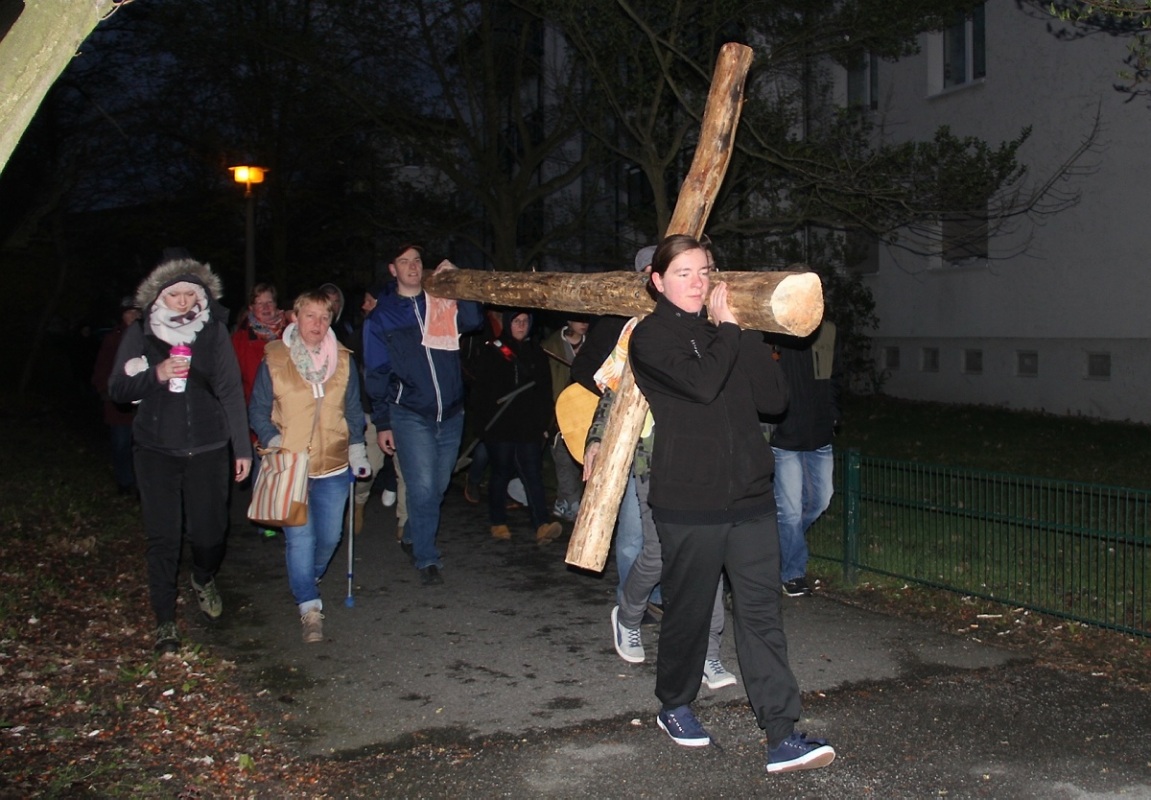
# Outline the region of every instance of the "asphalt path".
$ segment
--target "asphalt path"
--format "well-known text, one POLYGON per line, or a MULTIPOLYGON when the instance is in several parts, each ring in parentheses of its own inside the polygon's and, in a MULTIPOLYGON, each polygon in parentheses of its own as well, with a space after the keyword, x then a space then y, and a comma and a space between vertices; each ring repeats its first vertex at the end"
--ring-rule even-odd
MULTIPOLYGON (((305 646, 286 578, 282 536, 265 541, 242 519, 247 496, 235 497, 229 553, 219 580, 226 604, 225 619, 201 636, 239 664, 242 683, 274 718, 276 730, 305 755, 364 759, 365 766, 346 796, 367 797, 809 797, 1151 798, 1151 695, 1118 687, 1088 673, 1043 668, 1022 654, 820 597, 784 599, 791 664, 804 693, 805 712, 798 729, 830 739, 839 757, 826 769, 768 778, 763 769, 763 741, 740 685, 714 691, 702 686, 695 708, 716 744, 699 750, 679 747, 655 726, 654 668, 659 626, 643 626, 647 661, 633 665, 621 661, 612 647, 609 615, 614 603, 614 563, 599 577, 564 564, 565 540, 537 547, 523 511, 512 512, 512 542, 491 540, 485 507, 467 504, 456 486, 446 499, 439 542, 444 556, 444 585, 424 587, 396 542, 394 511, 371 499, 364 531, 355 538, 351 599, 348 603, 346 536, 323 582, 325 642, 305 646)), ((723 663, 739 675, 730 629, 724 636, 723 663)))

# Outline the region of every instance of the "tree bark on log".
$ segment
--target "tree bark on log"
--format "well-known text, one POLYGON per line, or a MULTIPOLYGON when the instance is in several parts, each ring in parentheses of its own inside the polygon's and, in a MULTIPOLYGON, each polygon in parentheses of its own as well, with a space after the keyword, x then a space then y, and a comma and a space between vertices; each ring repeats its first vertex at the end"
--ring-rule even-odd
MULTIPOLYGON (((576 567, 602 572, 606 564, 616 517, 642 426, 648 410, 648 403, 634 382, 630 368, 625 368, 611 411, 594 469, 586 486, 565 561, 576 567)), ((701 235, 728 167, 743 101, 743 88, 752 57, 751 48, 729 42, 721 49, 707 103, 699 141, 691 169, 681 189, 667 234, 683 233, 697 237, 701 235)))
POLYGON ((585 485, 580 507, 565 558, 567 564, 601 573, 606 563, 623 493, 626 486, 636 446, 648 408, 646 400, 636 386, 631 369, 626 369, 622 375, 604 431, 604 437, 591 474, 585 485), (629 397, 638 398, 639 402, 632 402, 634 409, 624 405, 629 397), (615 454, 602 443, 617 442, 615 454), (627 442, 632 442, 628 450, 627 442))
MULTIPOLYGON (((424 277, 422 288, 431 295, 522 308, 546 309, 591 314, 647 315, 654 307, 654 301, 646 290, 647 276, 633 272, 589 274, 559 273, 488 272, 472 270, 446 270, 424 277)), ((815 330, 822 318, 823 300, 821 281, 814 272, 725 272, 714 278, 728 283, 730 305, 742 327, 803 337, 815 330)))

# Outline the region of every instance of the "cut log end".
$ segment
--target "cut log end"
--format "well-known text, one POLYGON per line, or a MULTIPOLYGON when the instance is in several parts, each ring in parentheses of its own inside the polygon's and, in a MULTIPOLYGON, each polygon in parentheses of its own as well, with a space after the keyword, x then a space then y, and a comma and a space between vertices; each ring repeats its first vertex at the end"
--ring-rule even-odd
POLYGON ((779 283, 771 297, 772 314, 779 325, 792 335, 799 337, 805 337, 814 331, 822 321, 824 309, 822 284, 817 274, 811 272, 790 274, 779 283))

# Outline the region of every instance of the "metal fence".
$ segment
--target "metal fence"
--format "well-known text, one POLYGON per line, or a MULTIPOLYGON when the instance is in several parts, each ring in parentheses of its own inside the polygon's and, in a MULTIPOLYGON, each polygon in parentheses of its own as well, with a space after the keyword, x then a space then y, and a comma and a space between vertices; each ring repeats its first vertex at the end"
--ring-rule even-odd
POLYGON ((863 456, 856 450, 836 451, 836 494, 829 509, 807 534, 812 557, 842 564, 845 580, 855 583, 862 570, 1143 636, 1151 634, 1151 491, 1063 481, 863 456))

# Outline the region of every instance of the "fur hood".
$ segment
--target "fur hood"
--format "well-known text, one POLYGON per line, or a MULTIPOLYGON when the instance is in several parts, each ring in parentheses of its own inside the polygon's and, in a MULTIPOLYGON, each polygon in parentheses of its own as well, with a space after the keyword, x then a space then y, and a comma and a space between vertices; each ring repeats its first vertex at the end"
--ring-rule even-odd
POLYGON ((147 314, 163 290, 175 283, 183 281, 193 282, 204 287, 208 296, 209 305, 218 304, 222 295, 223 285, 219 276, 212 272, 209 265, 190 259, 184 258, 165 261, 160 264, 141 282, 136 291, 135 300, 137 306, 147 314))

